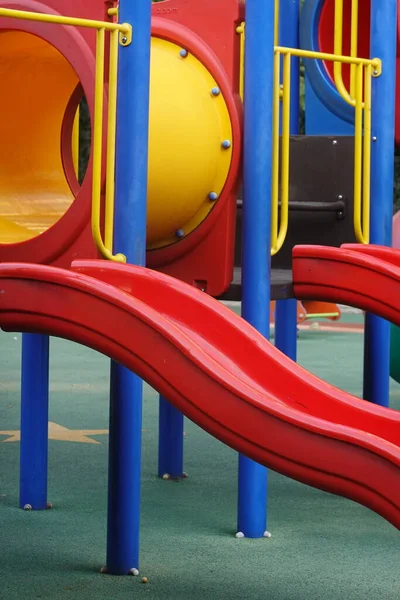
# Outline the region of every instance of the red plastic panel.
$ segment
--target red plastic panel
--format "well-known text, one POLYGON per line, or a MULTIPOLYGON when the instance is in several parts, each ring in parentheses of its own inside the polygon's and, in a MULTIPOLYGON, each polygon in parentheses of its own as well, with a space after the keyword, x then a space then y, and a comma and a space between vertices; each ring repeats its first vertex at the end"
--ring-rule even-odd
POLYGON ((348 497, 369 507, 400 528, 400 413, 370 404, 349 395, 320 380, 286 358, 246 322, 213 299, 180 281, 144 268, 115 265, 101 261, 84 261, 73 265, 77 273, 51 267, 26 265, 0 265, 1 290, 0 325, 6 330, 40 332, 67 338, 98 350, 136 372, 166 397, 189 418, 232 448, 277 471, 318 488, 348 497))
POLYGON ((152 31, 154 35, 182 45, 195 55, 208 69, 218 83, 226 101, 232 122, 233 134, 233 154, 230 172, 223 191, 214 209, 203 223, 186 238, 164 249, 148 252, 147 257, 147 264, 199 288, 214 296, 222 294, 230 285, 233 275, 236 212, 236 196, 241 154, 241 103, 239 95, 240 39, 235 30, 244 17, 244 4, 239 0, 166 0, 153 5, 153 18, 152 31))
MULTIPOLYGON (((216 3, 212 0, 166 0, 153 6, 153 34, 184 45, 204 63, 216 79, 225 97, 232 120, 234 149, 231 169, 224 190, 209 218, 188 237, 165 249, 148 253, 148 264, 204 289, 212 295, 219 295, 228 287, 232 279, 233 267, 236 203, 236 187, 239 169, 241 148, 241 105, 238 94, 239 84, 239 37, 235 30, 243 17, 243 3, 239 0, 222 0, 216 3)), ((96 257, 90 229, 91 195, 91 160, 82 188, 78 190, 72 174, 72 160, 70 150, 70 140, 76 97, 67 109, 63 131, 64 166, 76 198, 69 210, 55 225, 41 235, 27 242, 0 246, 0 262, 15 261, 55 264, 68 267, 72 259, 96 257)), ((61 52, 76 70, 93 114, 95 33, 89 30, 6 19, 0 19, 0 29, 20 29, 42 37, 61 52)), ((101 20, 109 19, 107 9, 111 6, 116 6, 118 2, 95 0, 47 0, 46 4, 31 0, 7 0, 3 6, 22 10, 62 14, 101 20)))
POLYGON ((370 245, 360 244, 343 244, 341 247, 342 249, 347 250, 358 252, 366 256, 370 256, 387 262, 395 266, 400 268, 400 250, 395 249, 388 247, 369 244, 370 245))
POLYGON ((375 258, 376 247, 371 252, 319 246, 298 246, 293 249, 293 283, 295 296, 300 299, 314 299, 326 301, 332 301, 353 306, 378 315, 396 324, 399 323, 400 269, 397 265, 396 250, 391 250, 394 256, 391 260, 375 258))

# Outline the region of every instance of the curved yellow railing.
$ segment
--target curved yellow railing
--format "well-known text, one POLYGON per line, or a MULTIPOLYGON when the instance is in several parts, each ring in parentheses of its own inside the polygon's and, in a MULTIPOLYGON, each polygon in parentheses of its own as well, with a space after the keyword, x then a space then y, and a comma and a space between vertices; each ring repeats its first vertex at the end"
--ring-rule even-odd
MULTIPOLYGON (((121 254, 113 254, 114 200, 114 183, 115 161, 117 84, 118 49, 119 44, 126 46, 130 44, 132 39, 132 26, 126 23, 122 24, 57 15, 2 8, 0 8, 0 17, 79 27, 91 28, 96 30, 96 62, 93 137, 93 172, 92 195, 92 210, 91 223, 94 242, 99 252, 104 258, 118 262, 126 262, 126 257, 121 254), (109 80, 108 95, 108 126, 106 160, 106 171, 105 234, 103 241, 101 229, 101 194, 103 147, 103 122, 105 51, 105 32, 110 34, 109 80)), ((76 138, 73 152, 76 156, 76 138)))
MULTIPOLYGON (((292 56, 335 62, 339 61, 344 64, 354 65, 355 70, 354 85, 355 128, 354 139, 354 208, 353 219, 355 236, 359 243, 369 243, 370 220, 370 182, 371 160, 371 115, 372 93, 372 77, 376 76, 377 59, 369 59, 353 57, 288 48, 275 47, 275 65, 280 64, 277 55, 292 56)), ((285 217, 286 206, 289 202, 289 185, 284 185, 282 180, 280 198, 282 215, 278 230, 276 215, 279 203, 279 192, 275 181, 272 197, 273 225, 275 231, 272 235, 272 240, 278 240, 277 244, 272 246, 272 252, 276 254, 282 246, 284 241, 283 232, 286 226, 285 217)), ((274 146, 273 181, 279 169, 280 162, 281 178, 289 176, 289 167, 285 161, 289 162, 289 154, 284 151, 289 138, 289 132, 284 130, 282 117, 282 159, 274 146)), ((273 127, 274 132, 279 131, 279 112, 275 107, 273 127)), ((275 96, 279 85, 279 72, 275 77, 275 96)))
POLYGON ((272 181, 271 226, 271 255, 276 255, 283 245, 288 231, 289 209, 289 176, 290 154, 290 114, 291 92, 291 53, 285 54, 283 60, 283 83, 281 88, 280 82, 281 78, 281 54, 278 47, 276 47, 274 57, 274 81, 280 83, 274 85, 273 102, 273 133, 272 140, 273 144, 272 181), (282 121, 280 134, 280 103, 282 97, 282 121), (279 210, 279 196, 281 205, 279 210))
MULTIPOLYGON (((357 57, 358 51, 358 27, 359 5, 359 0, 352 0, 351 11, 351 31, 350 54, 351 57, 357 57)), ((356 69, 354 63, 350 67, 350 96, 354 96, 355 92, 355 73, 356 69)), ((340 53, 342 55, 342 48, 340 53)), ((343 8, 342 13, 343 15, 343 8)), ((343 30, 343 23, 342 28, 343 30)))
MULTIPOLYGON (((339 60, 334 60, 334 81, 338 91, 342 98, 349 104, 354 107, 356 102, 356 94, 357 65, 361 59, 357 58, 358 48, 358 27, 359 5, 359 0, 352 0, 351 7, 351 28, 350 51, 350 58, 354 61, 350 63, 350 92, 346 87, 343 80, 343 61, 339 60)), ((334 35, 334 54, 338 56, 343 56, 343 36, 344 10, 344 0, 335 0, 334 35)), ((371 74, 375 77, 381 75, 381 61, 378 59, 373 59, 369 61, 373 68, 371 74)))
MULTIPOLYGON (((343 61, 334 61, 334 81, 340 95, 346 102, 355 108, 355 144, 354 167, 354 230, 357 241, 361 243, 369 243, 370 194, 371 134, 371 78, 379 76, 381 72, 381 60, 373 59, 364 65, 365 73, 357 56, 358 50, 358 32, 359 0, 351 0, 351 27, 350 54, 353 61, 350 67, 350 90, 347 90, 343 80, 343 61)), ((343 0, 335 0, 334 39, 334 53, 341 55, 343 51, 343 28, 344 18, 343 9, 344 5, 343 0)))
POLYGON ((280 16, 280 0, 275 0, 274 21, 274 44, 275 46, 279 45, 279 36, 280 16))
POLYGON ((236 28, 236 32, 240 37, 240 54, 239 77, 239 92, 242 102, 244 98, 244 71, 245 49, 245 22, 243 22, 236 28))
MULTIPOLYGON (((343 63, 340 61, 334 61, 333 70, 334 68, 334 81, 337 89, 342 98, 349 104, 355 108, 354 88, 356 64, 352 62, 350 66, 351 74, 351 79, 353 83, 353 94, 349 93, 343 81, 343 63)), ((342 55, 343 51, 343 0, 335 0, 334 33, 334 54, 340 56, 342 55)), ((358 17, 358 0, 352 0, 351 42, 351 57, 355 58, 357 54, 358 36, 358 26, 357 21, 353 21, 353 8, 356 7, 355 11, 358 17)))
POLYGON ((79 127, 80 111, 79 106, 75 115, 72 134, 72 155, 75 174, 78 179, 79 176, 79 127))
MULTIPOLYGON (((352 13, 351 56, 342 56, 343 36, 343 0, 335 0, 335 27, 334 54, 275 46, 274 51, 273 131, 272 138, 273 148, 271 217, 272 221, 271 236, 271 255, 277 254, 284 244, 288 229, 289 200, 290 152, 290 64, 292 55, 299 58, 333 62, 335 82, 339 92, 346 102, 352 105, 355 110, 354 179, 354 207, 353 220, 355 236, 359 243, 369 243, 370 218, 371 128, 372 78, 381 74, 381 61, 377 59, 357 58, 359 0, 353 0, 352 13), (350 92, 346 88, 343 81, 343 64, 350 64, 351 76, 350 92), (283 74, 281 63, 283 57, 283 74)), ((236 30, 241 37, 240 44, 240 94, 243 100, 244 85, 245 22, 243 22, 236 30)), ((275 41, 279 34, 279 13, 275 11, 275 41)), ((276 0, 276 7, 280 3, 276 0)))

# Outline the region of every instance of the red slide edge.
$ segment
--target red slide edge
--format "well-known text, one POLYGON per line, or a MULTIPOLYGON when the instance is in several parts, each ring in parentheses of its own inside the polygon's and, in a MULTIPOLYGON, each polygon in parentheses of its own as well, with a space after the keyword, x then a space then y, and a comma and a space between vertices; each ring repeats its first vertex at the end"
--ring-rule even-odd
MULTIPOLYGON (((311 431, 311 417, 307 429, 282 415, 270 414, 260 393, 242 382, 240 378, 220 366, 189 334, 151 307, 109 284, 81 274, 46 266, 3 264, 0 268, 0 325, 6 330, 52 334, 78 342, 100 351, 134 371, 164 395, 189 418, 231 447, 279 472, 324 490, 349 497, 371 508, 400 528, 400 448, 371 436, 365 436, 357 443, 357 431, 343 428, 340 436, 333 438, 323 434, 323 421, 311 431)), ((187 286, 200 305, 205 297, 202 293, 187 286)), ((165 276, 165 297, 174 281, 165 276)), ((282 399, 275 402, 278 406, 286 394, 282 380, 282 399)), ((102 269, 113 269, 112 264, 103 262, 102 269)), ((241 319, 232 313, 232 320, 241 323, 241 319)))

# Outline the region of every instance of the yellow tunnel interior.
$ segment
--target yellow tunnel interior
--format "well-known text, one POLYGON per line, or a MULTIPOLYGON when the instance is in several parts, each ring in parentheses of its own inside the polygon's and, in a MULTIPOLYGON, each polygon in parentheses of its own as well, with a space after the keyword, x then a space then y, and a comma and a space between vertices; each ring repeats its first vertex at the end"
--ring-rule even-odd
MULTIPOLYGON (((232 154, 232 130, 227 106, 215 80, 201 62, 178 46, 164 40, 153 38, 151 60, 149 166, 147 241, 149 249, 160 248, 174 243, 195 229, 209 214, 222 191, 229 172, 232 154)), ((77 75, 67 60, 52 46, 40 38, 24 32, 4 31, 0 35, 0 244, 13 243, 27 240, 43 232, 56 223, 68 209, 74 198, 64 172, 61 153, 61 132, 66 108, 78 81, 77 75)))
POLYGON ((61 155, 61 131, 67 104, 78 82, 77 75, 68 62, 54 47, 36 36, 24 32, 5 31, 0 34, 0 79, 1 83, 0 106, 0 243, 12 243, 24 241, 36 236, 51 227, 67 210, 74 198, 64 173, 61 155))

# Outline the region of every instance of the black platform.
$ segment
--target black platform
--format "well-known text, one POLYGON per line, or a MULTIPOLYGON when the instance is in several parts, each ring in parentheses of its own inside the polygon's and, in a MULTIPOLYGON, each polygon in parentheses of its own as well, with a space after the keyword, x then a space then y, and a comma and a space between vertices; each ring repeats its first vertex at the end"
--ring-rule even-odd
MULTIPOLYGON (((271 274, 271 300, 281 300, 291 298, 293 297, 292 271, 288 269, 272 269, 271 274)), ((241 301, 242 297, 242 288, 241 281, 242 271, 240 267, 235 267, 234 272, 234 277, 230 287, 226 293, 222 295, 219 299, 225 301, 241 301)))
MULTIPOLYGON (((292 136, 290 142, 289 219, 288 231, 282 249, 271 259, 271 300, 281 300, 293 297, 292 271, 292 251, 294 246, 304 244, 326 245, 338 247, 342 244, 355 242, 353 220, 354 166, 354 138, 346 136, 292 136)), ((242 213, 244 204, 240 198, 237 203, 237 213, 235 247, 234 278, 227 292, 221 296, 222 300, 241 301, 242 213)))

